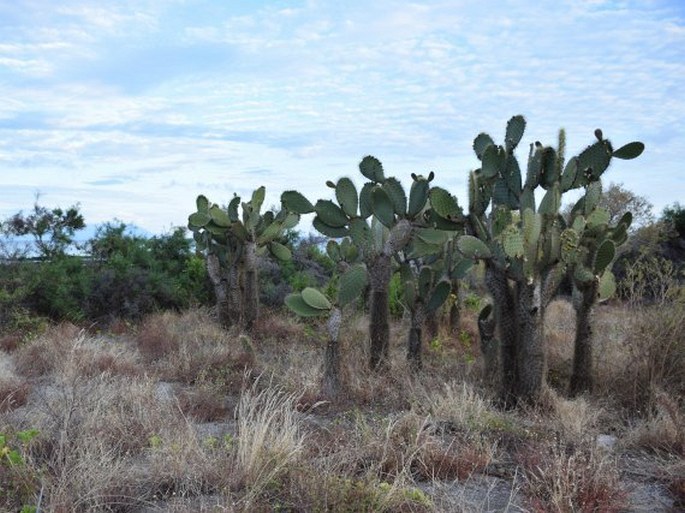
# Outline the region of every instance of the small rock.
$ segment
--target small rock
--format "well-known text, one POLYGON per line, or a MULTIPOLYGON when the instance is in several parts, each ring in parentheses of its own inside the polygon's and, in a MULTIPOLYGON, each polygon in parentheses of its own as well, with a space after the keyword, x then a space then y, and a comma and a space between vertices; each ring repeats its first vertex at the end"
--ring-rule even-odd
POLYGON ((618 439, 614 436, 605 434, 601 434, 597 436, 596 443, 597 447, 604 450, 608 451, 612 451, 618 439))

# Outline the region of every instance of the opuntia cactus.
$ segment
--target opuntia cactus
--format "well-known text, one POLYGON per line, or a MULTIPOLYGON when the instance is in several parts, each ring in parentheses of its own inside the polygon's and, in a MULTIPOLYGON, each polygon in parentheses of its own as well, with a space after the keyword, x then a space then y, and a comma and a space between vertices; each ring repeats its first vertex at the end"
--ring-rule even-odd
MULTIPOLYGON (((523 116, 514 116, 507 125, 504 146, 497 146, 488 134, 480 134, 474 141, 474 150, 482 166, 471 173, 469 181, 469 233, 458 240, 457 247, 465 257, 485 261, 486 283, 494 301, 494 315, 499 332, 502 398, 508 404, 522 400, 533 402, 538 400, 543 389, 546 369, 543 323, 545 309, 554 294, 578 243, 578 236, 565 226, 559 213, 562 193, 585 186, 586 192, 579 209, 597 202, 595 185, 609 165, 612 157, 625 158, 639 155, 641 143, 631 143, 616 151, 600 131, 596 131, 597 141, 566 163, 564 159, 565 137, 561 130, 557 150, 535 142, 530 148, 524 182, 514 151, 520 142, 525 128, 523 116), (537 206, 534 192, 541 187, 545 192, 537 206)), ((613 257, 612 246, 608 243, 594 250, 592 265, 598 270, 605 270, 613 257)), ((595 209, 587 219, 586 229, 591 230, 602 225, 603 217, 595 209)))
POLYGON ((408 199, 399 181, 392 177, 386 177, 381 162, 372 156, 363 157, 359 167, 360 171, 368 180, 359 191, 348 177, 340 178, 337 183, 328 181, 327 185, 335 191, 335 201, 322 199, 313 204, 296 191, 285 191, 282 196, 282 205, 299 213, 316 212, 312 225, 321 233, 332 238, 348 237, 356 249, 367 273, 370 286, 369 297, 370 321, 369 325, 370 341, 370 365, 372 369, 385 367, 388 361, 389 331, 388 291, 392 272, 392 257, 410 242, 415 224, 424 224, 420 217, 427 203, 429 191, 429 183, 433 178, 432 172, 428 178, 415 175, 408 199))
POLYGON ((226 208, 213 204, 202 194, 196 199, 197 211, 189 216, 188 227, 192 231, 198 250, 206 254, 208 273, 214 286, 220 320, 225 327, 241 323, 247 329, 251 328, 257 317, 259 308, 258 293, 257 259, 259 255, 267 253, 280 260, 288 260, 291 256, 290 250, 278 241, 288 229, 292 228, 299 222, 299 215, 284 209, 277 213, 269 211, 260 214, 265 195, 265 187, 260 187, 253 192, 250 202, 242 202, 236 194, 226 208), (238 209, 239 205, 243 208, 241 217, 238 209), (241 282, 244 289, 241 293, 241 282))

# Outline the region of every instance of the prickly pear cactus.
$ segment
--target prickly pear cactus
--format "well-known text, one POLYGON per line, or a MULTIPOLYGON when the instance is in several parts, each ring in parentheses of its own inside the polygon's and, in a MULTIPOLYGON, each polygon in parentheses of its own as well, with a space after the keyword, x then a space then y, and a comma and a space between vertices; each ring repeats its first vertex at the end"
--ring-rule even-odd
MULTIPOLYGON (((537 142, 530 145, 524 177, 515 152, 522 139, 526 124, 523 116, 514 116, 507 123, 504 145, 497 145, 492 137, 483 133, 474 138, 473 148, 481 165, 469 176, 469 195, 468 234, 457 239, 457 248, 466 259, 485 261, 486 282, 494 301, 493 309, 499 333, 502 397, 505 402, 514 403, 519 401, 536 402, 543 389, 546 368, 543 325, 544 312, 567 268, 573 266, 579 281, 594 282, 595 277, 606 272, 615 255, 615 240, 623 236, 624 226, 611 231, 611 235, 590 249, 585 246, 585 237, 604 233, 607 217, 596 207, 602 187, 596 185, 614 157, 626 159, 638 156, 644 145, 632 142, 616 151, 599 130, 594 133, 597 140, 578 155, 565 162, 565 133, 561 131, 556 149, 537 142), (585 194, 574 208, 578 218, 568 226, 560 214, 561 198, 564 191, 585 188, 585 194)), ((436 203, 436 213, 444 212, 443 202, 436 203)))
POLYGON ((196 199, 197 210, 188 217, 188 226, 192 233, 198 250, 206 256, 209 275, 214 286, 220 321, 226 326, 241 324, 249 330, 259 314, 257 263, 258 256, 267 254, 279 260, 290 260, 291 251, 279 241, 287 230, 296 226, 299 220, 299 213, 283 209, 277 213, 269 211, 260 214, 265 195, 265 187, 260 187, 253 192, 250 202, 242 202, 236 194, 226 208, 211 203, 203 194, 196 199), (245 290, 241 292, 241 281, 245 290))

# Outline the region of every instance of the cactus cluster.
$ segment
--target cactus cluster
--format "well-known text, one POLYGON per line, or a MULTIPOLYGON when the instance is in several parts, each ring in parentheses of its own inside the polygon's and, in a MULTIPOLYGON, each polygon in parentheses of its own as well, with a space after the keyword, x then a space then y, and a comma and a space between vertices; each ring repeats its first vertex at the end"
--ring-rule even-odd
MULTIPOLYGON (((285 191, 281 198, 284 208, 300 214, 315 213, 312 226, 325 236, 343 240, 339 245, 329 246, 329 254, 334 259, 359 260, 354 268, 356 275, 366 272, 369 285, 370 321, 369 329, 371 342, 370 355, 370 364, 373 369, 385 366, 388 358, 389 338, 388 290, 392 272, 392 258, 411 242, 415 224, 423 225, 422 216, 429 200, 430 181, 435 177, 432 173, 427 177, 412 175, 413 181, 408 197, 399 180, 393 177, 386 177, 381 161, 371 156, 365 156, 359 165, 360 172, 367 180, 359 190, 349 177, 340 178, 336 183, 327 180, 326 185, 334 191, 335 200, 320 199, 313 204, 297 191, 285 191)), ((341 280, 341 289, 346 291, 345 281, 341 280)))
POLYGON ((198 250, 206 256, 208 272, 215 289, 220 321, 226 326, 240 324, 249 329, 258 316, 258 290, 257 257, 266 253, 279 260, 290 260, 291 251, 279 241, 287 230, 296 226, 300 215, 283 209, 277 213, 271 211, 261 212, 266 190, 263 186, 254 191, 249 202, 241 202, 241 198, 235 195, 226 208, 213 203, 201 194, 196 201, 197 210, 188 217, 188 226, 192 233, 198 250))
POLYGON ((470 234, 458 238, 457 247, 466 258, 485 261, 486 281, 494 302, 494 316, 499 330, 500 356, 504 400, 511 403, 519 400, 536 401, 542 391, 546 366, 543 342, 543 319, 545 310, 566 270, 573 264, 577 279, 594 282, 596 276, 603 275, 614 256, 615 244, 626 227, 624 222, 612 230, 602 231, 608 219, 597 205, 601 192, 600 179, 614 157, 627 159, 639 156, 643 147, 641 143, 631 143, 615 151, 599 129, 595 133, 597 140, 578 155, 565 162, 565 134, 561 130, 557 149, 537 143, 530 144, 525 180, 514 152, 521 141, 525 128, 523 116, 514 116, 507 123, 504 145, 497 145, 489 135, 482 133, 475 138, 473 147, 481 166, 470 174, 468 227, 470 234), (574 224, 568 226, 560 213, 561 195, 569 190, 585 188, 585 193, 573 209, 584 214, 574 217, 574 224), (535 199, 535 190, 545 191, 538 205, 535 199), (591 244, 590 240, 597 241, 601 231, 601 242, 591 244))

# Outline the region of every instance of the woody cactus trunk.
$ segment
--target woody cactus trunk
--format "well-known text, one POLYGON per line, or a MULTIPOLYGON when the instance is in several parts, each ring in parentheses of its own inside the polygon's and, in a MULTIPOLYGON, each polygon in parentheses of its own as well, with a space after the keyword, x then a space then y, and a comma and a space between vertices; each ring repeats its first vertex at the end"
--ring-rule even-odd
POLYGON ((620 158, 642 143, 631 143, 616 151, 600 132, 596 131, 597 141, 567 163, 564 162, 565 136, 561 130, 557 149, 545 147, 538 142, 530 146, 525 183, 514 152, 524 134, 525 122, 523 116, 514 116, 507 124, 504 145, 496 145, 489 135, 482 133, 475 138, 473 147, 482 167, 470 173, 468 226, 471 234, 460 237, 456 245, 465 257, 484 261, 486 269, 486 284, 493 298, 495 318, 500 346, 499 359, 501 367, 502 399, 505 404, 512 405, 522 401, 534 404, 539 400, 545 385, 546 363, 544 340, 544 314, 565 272, 571 254, 576 251, 579 239, 573 228, 569 228, 559 213, 562 194, 572 189, 585 188, 585 194, 607 169, 613 156, 620 158), (540 204, 536 204, 535 193, 540 187, 544 192, 540 204))
POLYGON ((193 233, 197 248, 205 255, 208 274, 214 286, 219 320, 224 327, 239 325, 249 330, 257 318, 259 310, 258 269, 258 256, 268 254, 279 260, 290 260, 291 251, 278 241, 288 229, 293 228, 299 220, 299 215, 283 210, 277 213, 267 211, 262 215, 260 211, 265 195, 265 187, 260 187, 253 192, 250 201, 241 203, 240 197, 234 196, 226 208, 213 204, 203 195, 198 196, 196 203, 197 211, 189 216, 188 227, 193 233), (239 204, 242 209, 242 218, 238 210, 239 204))

